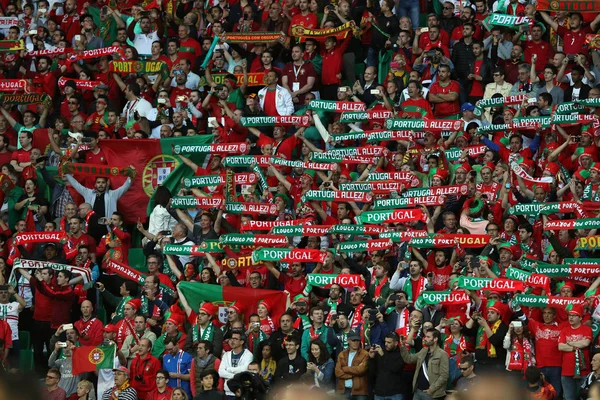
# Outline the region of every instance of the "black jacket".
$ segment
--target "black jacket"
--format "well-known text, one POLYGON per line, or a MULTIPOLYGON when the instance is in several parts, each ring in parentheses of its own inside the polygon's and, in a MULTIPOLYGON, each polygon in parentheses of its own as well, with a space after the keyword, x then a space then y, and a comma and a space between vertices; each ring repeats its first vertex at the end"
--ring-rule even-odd
POLYGON ((465 44, 464 39, 460 39, 460 41, 456 42, 453 48, 451 61, 454 65, 454 72, 455 76, 459 79, 466 79, 466 78, 470 72, 470 64, 474 61, 475 57, 473 54, 472 48, 473 42, 470 44, 465 44))
MULTIPOLYGON (((581 88, 580 88, 578 100, 584 99, 587 99, 588 97, 589 92, 591 89, 588 85, 582 84, 581 88)), ((573 101, 573 86, 568 87, 564 92, 564 101, 567 102, 573 101)))
MULTIPOLYGON (((482 60, 482 64, 480 69, 479 74, 482 78, 482 81, 480 81, 483 90, 485 90, 485 86, 493 81, 493 73, 494 65, 488 57, 484 56, 482 60)), ((469 62, 469 74, 474 73, 475 69, 475 59, 469 62)), ((467 83, 465 89, 467 93, 470 93, 473 81, 467 80, 467 83)))
POLYGON ((377 351, 374 358, 369 358, 368 370, 370 378, 373 383, 374 395, 384 397, 404 393, 405 389, 405 382, 400 378, 405 364, 401 356, 400 350, 397 348, 393 351, 389 352, 384 349, 384 353, 382 357, 377 351))
POLYGON ((298 349, 297 356, 291 361, 287 355, 282 358, 277 364, 277 367, 274 378, 274 382, 285 382, 286 385, 292 382, 298 381, 303 374, 307 372, 307 364, 306 360, 302 357, 298 349))
MULTIPOLYGON (((489 339, 490 344, 495 347, 496 354, 496 358, 489 358, 487 349, 475 349, 475 356, 478 362, 481 366, 500 365, 504 365, 506 361, 506 356, 507 350, 503 346, 503 341, 505 336, 508 331, 508 326, 502 321, 495 334, 492 335, 489 339)), ((465 335, 476 338, 477 332, 480 325, 476 322, 471 329, 464 329, 463 331, 465 335)))

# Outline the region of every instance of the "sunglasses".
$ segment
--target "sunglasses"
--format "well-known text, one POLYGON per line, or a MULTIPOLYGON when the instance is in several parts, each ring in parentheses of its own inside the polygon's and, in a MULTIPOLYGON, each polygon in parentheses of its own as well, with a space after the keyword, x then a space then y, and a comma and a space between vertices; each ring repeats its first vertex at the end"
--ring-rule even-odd
POLYGON ((463 367, 459 367, 459 368, 461 371, 465 371, 469 369, 470 367, 471 366, 464 368, 463 367))

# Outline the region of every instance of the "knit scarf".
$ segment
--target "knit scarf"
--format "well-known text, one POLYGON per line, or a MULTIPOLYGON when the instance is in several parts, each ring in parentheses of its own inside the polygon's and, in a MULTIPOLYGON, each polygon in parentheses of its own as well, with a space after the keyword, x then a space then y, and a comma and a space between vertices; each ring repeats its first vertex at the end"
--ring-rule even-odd
POLYGON ((260 329, 262 333, 263 333, 268 337, 276 330, 273 321, 268 315, 265 319, 261 319, 260 321, 261 325, 260 329))
POLYGON ((267 362, 264 358, 261 362, 260 367, 260 374, 264 381, 269 382, 274 376, 277 365, 277 363, 272 359, 271 359, 267 362))
POLYGON ((310 341, 317 339, 319 339, 321 335, 324 331, 325 329, 325 325, 322 325, 321 327, 315 330, 313 326, 312 325, 309 329, 310 341))
POLYGON ((214 330, 214 326, 212 322, 210 322, 202 334, 200 336, 200 325, 196 323, 192 329, 192 333, 193 343, 197 343, 201 340, 206 340, 212 342, 213 342, 214 330))
POLYGON ((119 387, 114 387, 112 392, 111 399, 118 400, 119 396, 119 394, 125 390, 126 389, 130 387, 130 385, 129 380, 127 380, 119 387))
MULTIPOLYGON (((403 289, 406 293, 408 298, 408 301, 412 303, 414 299, 413 298, 413 281, 411 277, 409 277, 406 281, 404 285, 403 289)), ((423 276, 419 275, 418 284, 417 298, 419 297, 420 293, 424 291, 425 287, 425 280, 423 276)))
POLYGON ((363 346, 367 348, 371 346, 370 339, 370 331, 371 327, 369 323, 365 322, 366 323, 361 324, 360 330, 360 334, 362 339, 363 346))
POLYGON ((362 321, 362 310, 364 307, 364 303, 363 305, 362 303, 358 305, 353 313, 352 319, 351 322, 351 329, 356 329, 362 321))
POLYGON ((337 308, 340 303, 341 305, 341 298, 335 301, 330 299, 331 298, 327 298, 326 303, 327 301, 327 304, 330 308, 330 310, 325 321, 325 324, 329 324, 332 313, 332 311, 335 311, 337 314, 337 308))
MULTIPOLYGON (((489 342, 489 339, 482 326, 479 326, 477 333, 476 342, 476 349, 487 349, 488 357, 492 358, 496 358, 497 356, 496 350, 494 346, 489 342)), ((502 321, 498 319, 491 328, 492 332, 496 333, 502 321)))
POLYGON ((375 287, 374 296, 375 300, 379 299, 381 296, 381 292, 383 288, 388 281, 388 276, 386 275, 380 281, 377 277, 375 280, 375 284, 374 282, 375 287))
POLYGON ((585 359, 584 354, 582 350, 578 348, 574 349, 575 360, 574 375, 574 379, 582 378, 581 377, 581 371, 585 369, 586 364, 585 363, 585 359))
POLYGON ((129 319, 123 317, 122 322, 119 326, 117 334, 117 342, 121 342, 122 343, 129 334, 134 335, 135 338, 135 332, 136 332, 132 324, 132 320, 127 320, 129 319))
POLYGON ((124 315, 124 307, 127 303, 127 302, 133 298, 132 296, 128 296, 123 298, 117 307, 115 311, 116 316, 121 317, 121 319, 124 315))
POLYGON ((252 351, 255 355, 258 348, 258 344, 264 340, 268 339, 268 336, 261 330, 257 333, 252 332, 249 336, 248 338, 249 342, 249 349, 252 349, 252 351))
POLYGON ((527 338, 523 337, 523 343, 520 343, 516 335, 512 342, 510 350, 510 358, 508 368, 511 371, 521 371, 525 374, 526 368, 535 364, 535 359, 531 343, 527 338))

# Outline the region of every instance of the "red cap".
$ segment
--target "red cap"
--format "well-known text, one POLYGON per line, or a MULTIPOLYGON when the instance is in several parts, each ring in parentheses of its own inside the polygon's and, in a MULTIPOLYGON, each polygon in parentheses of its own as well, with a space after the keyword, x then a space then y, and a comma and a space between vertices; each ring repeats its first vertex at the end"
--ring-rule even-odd
POLYGON ((178 314, 174 314, 172 313, 169 317, 166 322, 170 322, 176 326, 178 327, 183 324, 181 323, 183 322, 181 316, 178 314))
POLYGON ((227 307, 233 309, 239 314, 243 314, 243 309, 240 303, 239 302, 235 302, 228 306, 230 307, 227 307))
POLYGON ((271 308, 272 308, 271 304, 270 304, 265 300, 261 300, 259 303, 259 305, 264 305, 269 313, 271 312, 271 308))
POLYGON ((466 162, 462 164, 455 170, 464 169, 467 174, 471 172, 472 170, 472 168, 469 163, 466 162))
POLYGON ((496 170, 495 169, 495 164, 492 162, 488 162, 482 166, 480 171, 481 171, 486 168, 491 170, 492 171, 496 170))
POLYGON ((560 170, 560 166, 556 163, 555 162, 551 162, 546 166, 545 171, 547 171, 551 173, 552 175, 556 175, 560 170))
POLYGON ((204 302, 199 309, 199 311, 202 311, 208 314, 213 317, 216 315, 217 311, 218 310, 216 306, 209 302, 204 302))
POLYGON ((503 315, 506 306, 502 303, 500 301, 496 301, 494 302, 488 303, 488 308, 487 306, 488 311, 493 311, 499 314, 499 315, 503 315))
POLYGON ((121 366, 117 368, 115 368, 111 371, 116 372, 122 372, 128 375, 129 377, 130 373, 128 369, 126 368, 128 367, 121 366))
POLYGON ((141 299, 137 298, 135 298, 128 301, 127 304, 131 306, 137 310, 140 310, 141 308, 141 299))
POLYGON ((583 305, 577 304, 572 304, 572 305, 571 309, 566 312, 570 315, 577 315, 581 317, 583 317, 584 313, 584 310, 583 305))
POLYGON ((113 324, 107 324, 103 329, 103 331, 107 332, 118 333, 118 328, 113 324))

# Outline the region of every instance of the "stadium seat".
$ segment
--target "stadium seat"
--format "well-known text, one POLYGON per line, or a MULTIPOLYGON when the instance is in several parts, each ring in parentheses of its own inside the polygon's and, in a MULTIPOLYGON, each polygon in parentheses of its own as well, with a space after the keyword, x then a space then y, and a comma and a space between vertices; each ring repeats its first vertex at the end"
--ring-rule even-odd
POLYGON ((31 349, 31 341, 30 332, 26 331, 19 331, 19 340, 21 349, 27 349, 27 350, 31 349))
POLYGON ((129 255, 128 259, 129 265, 139 271, 143 272, 147 272, 146 261, 142 248, 131 248, 129 251, 129 255))
POLYGON ((29 349, 21 349, 20 354, 20 370, 23 372, 28 371, 32 371, 34 368, 34 355, 33 350, 29 349))

